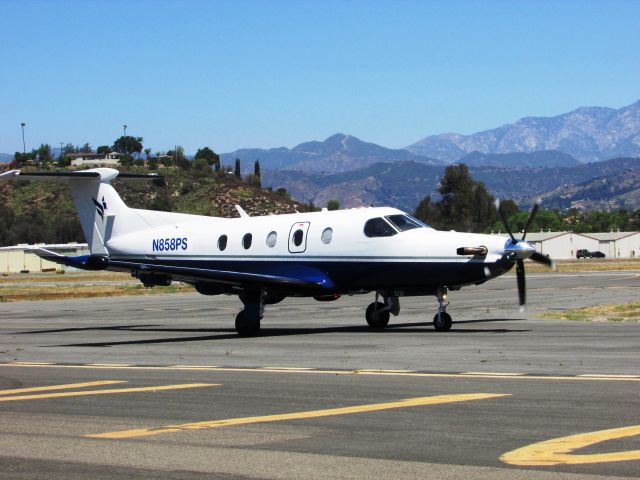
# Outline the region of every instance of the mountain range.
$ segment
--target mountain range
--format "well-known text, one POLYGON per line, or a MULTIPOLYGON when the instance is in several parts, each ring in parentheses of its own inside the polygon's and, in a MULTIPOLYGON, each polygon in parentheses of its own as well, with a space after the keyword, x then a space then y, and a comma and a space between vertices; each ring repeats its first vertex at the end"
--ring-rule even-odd
MULTIPOLYGON (((535 201, 542 200, 542 205, 548 208, 640 208, 640 158, 620 158, 591 164, 579 164, 568 167, 507 168, 488 166, 470 167, 470 174, 476 180, 484 182, 491 194, 500 199, 512 198, 522 207, 527 207, 535 201)), ((369 205, 390 205, 411 212, 424 197, 429 195, 436 201, 439 197, 437 189, 446 166, 435 166, 414 162, 397 162, 393 163, 378 163, 362 169, 342 173, 321 175, 308 172, 279 170, 262 172, 262 185, 277 188, 285 186, 293 198, 303 202, 313 202, 319 206, 325 206, 330 199, 338 199, 342 207, 355 207, 369 205)))
POLYGON ((603 107, 582 107, 568 113, 552 117, 525 117, 511 124, 469 135, 450 133, 428 136, 405 148, 413 153, 450 163, 458 161, 465 155, 474 152, 486 154, 501 154, 517 152, 535 152, 543 150, 554 150, 568 154, 582 162, 600 161, 616 157, 640 155, 640 100, 631 105, 618 109, 603 107))
POLYGON ((322 141, 313 141, 302 143, 291 149, 284 147, 268 149, 253 148, 237 150, 233 152, 221 154, 221 163, 234 165, 236 157, 240 159, 243 170, 248 172, 253 169, 254 163, 258 158, 262 169, 278 170, 282 169, 312 172, 335 173, 358 169, 379 162, 413 161, 430 165, 442 164, 442 162, 401 149, 389 149, 373 143, 365 142, 353 136, 339 133, 333 135, 322 141))

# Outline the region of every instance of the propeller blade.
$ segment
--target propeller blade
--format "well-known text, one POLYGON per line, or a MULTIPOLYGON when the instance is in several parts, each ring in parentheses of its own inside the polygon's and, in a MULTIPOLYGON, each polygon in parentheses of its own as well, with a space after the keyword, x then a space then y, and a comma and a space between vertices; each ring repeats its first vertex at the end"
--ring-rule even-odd
POLYGON ((519 305, 522 307, 526 302, 526 289, 525 272, 524 261, 521 259, 517 259, 516 264, 517 287, 518 289, 519 305))
POLYGON ((525 226, 523 232, 522 240, 524 241, 527 233, 532 221, 536 214, 539 208, 539 204, 538 203, 534 203, 531 210, 525 226))
POLYGON ((544 255, 538 252, 534 252, 529 258, 533 261, 546 265, 550 267, 553 267, 554 263, 552 259, 547 255, 544 255))
POLYGON ((498 205, 497 209, 500 216, 501 220, 511 239, 514 244, 518 242, 517 241, 514 236, 509 226, 506 218, 503 212, 498 203, 498 205))

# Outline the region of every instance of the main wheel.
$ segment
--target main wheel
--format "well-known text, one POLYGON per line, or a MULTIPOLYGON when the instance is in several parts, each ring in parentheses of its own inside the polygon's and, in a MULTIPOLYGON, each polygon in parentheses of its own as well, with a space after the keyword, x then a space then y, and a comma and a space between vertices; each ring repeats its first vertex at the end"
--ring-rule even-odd
POLYGON ((370 327, 378 329, 382 329, 386 327, 388 323, 390 318, 390 314, 389 310, 380 311, 385 308, 385 304, 380 302, 373 302, 367 307, 365 316, 367 322, 370 327))
POLYGON ((260 320, 252 320, 248 318, 245 314, 244 309, 237 314, 235 321, 235 328, 239 336, 245 337, 252 336, 259 334, 260 328, 260 320))
POLYGON ((452 318, 447 312, 443 312, 435 315, 433 322, 434 327, 436 331, 447 331, 451 329, 452 323, 452 318))

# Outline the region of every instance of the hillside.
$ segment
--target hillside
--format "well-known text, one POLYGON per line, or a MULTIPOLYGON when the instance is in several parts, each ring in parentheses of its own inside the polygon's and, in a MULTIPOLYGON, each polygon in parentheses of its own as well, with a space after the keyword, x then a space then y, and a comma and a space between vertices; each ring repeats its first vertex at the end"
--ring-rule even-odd
MULTIPOLYGON (((234 204, 241 205, 250 215, 262 215, 294 212, 303 208, 285 195, 280 195, 269 190, 249 185, 232 175, 210 175, 173 169, 163 169, 159 172, 165 176, 166 183, 163 187, 147 181, 133 182, 114 182, 115 187, 129 207, 228 217, 238 217, 234 204)), ((84 241, 68 189, 65 185, 55 183, 18 181, 0 183, 0 246, 12 245, 18 243, 63 243, 75 241, 84 241)), ((138 168, 128 171, 139 173, 146 171, 138 168)))
MULTIPOLYGON (((437 198, 438 183, 444 172, 444 166, 431 166, 413 162, 398 162, 393 164, 381 163, 359 170, 331 175, 321 175, 291 171, 263 171, 263 184, 270 185, 274 188, 285 187, 293 197, 305 202, 312 201, 319 206, 324 206, 329 199, 338 199, 343 207, 350 207, 373 204, 394 206, 407 211, 413 211, 421 199, 428 195, 437 198)), ((512 198, 523 206, 527 206, 540 197, 547 198, 560 187, 577 185, 607 176, 612 183, 621 176, 629 176, 629 172, 640 172, 640 159, 624 158, 589 164, 581 164, 571 167, 537 168, 522 168, 512 169, 482 166, 469 168, 474 179, 485 183, 491 194, 499 198, 512 198)), ((627 198, 624 202, 630 208, 640 208, 640 199, 627 198)), ((580 201, 578 196, 571 201, 580 201)), ((617 201, 611 205, 620 205, 617 201)))
POLYGON ((466 154, 476 151, 487 154, 556 150, 570 155, 583 162, 600 161, 616 157, 640 155, 640 101, 619 109, 603 107, 582 107, 571 112, 551 117, 525 117, 511 124, 469 135, 450 133, 428 136, 405 148, 415 154, 435 158, 448 163, 457 161, 466 154))
POLYGON ((541 200, 547 208, 565 209, 570 208, 575 208, 583 210, 597 209, 602 210, 608 210, 622 208, 633 210, 640 206, 640 170, 629 169, 619 174, 602 176, 576 185, 563 185, 552 191, 541 196, 541 200))
POLYGON ((390 149, 371 143, 365 142, 351 135, 335 134, 322 141, 305 142, 291 149, 283 147, 271 149, 243 149, 221 155, 222 164, 233 164, 236 158, 240 159, 243 172, 251 173, 255 162, 258 158, 262 169, 275 170, 283 169, 308 172, 327 173, 336 173, 365 168, 375 163, 380 162, 413 161, 433 165, 441 164, 441 162, 414 154, 406 150, 398 150, 390 149))
POLYGON ((464 156, 454 163, 463 163, 470 167, 478 167, 482 166, 506 168, 540 168, 569 167, 581 164, 577 160, 570 155, 558 151, 550 150, 545 150, 537 152, 524 152, 506 153, 488 154, 475 151, 464 156))

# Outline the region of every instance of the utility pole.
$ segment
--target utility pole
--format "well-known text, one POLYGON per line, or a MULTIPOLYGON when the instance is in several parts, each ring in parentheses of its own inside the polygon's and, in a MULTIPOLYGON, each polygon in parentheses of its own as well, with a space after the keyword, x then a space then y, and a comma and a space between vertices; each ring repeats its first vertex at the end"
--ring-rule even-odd
POLYGON ((125 138, 126 136, 127 125, 125 125, 127 124, 123 125, 124 133, 125 138))
POLYGON ((27 123, 22 122, 21 124, 22 130, 23 148, 23 154, 26 154, 26 148, 25 139, 24 128, 26 124, 27 123))

